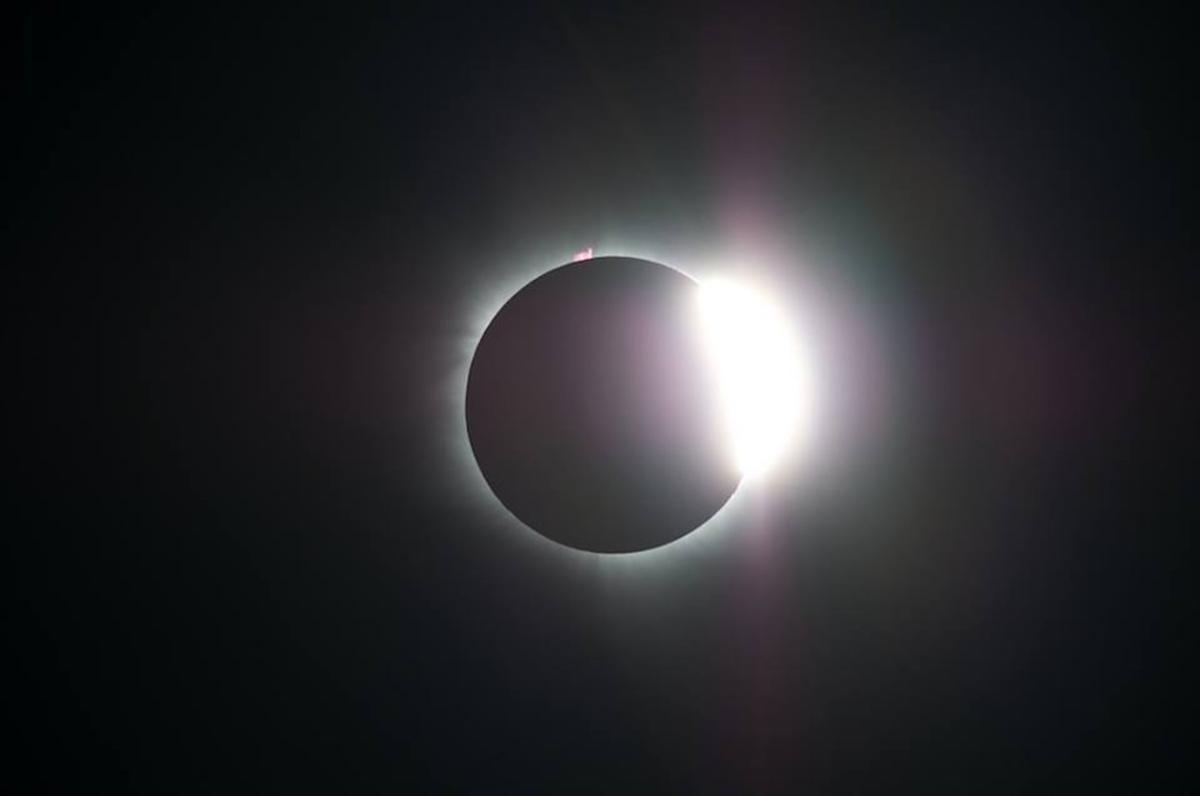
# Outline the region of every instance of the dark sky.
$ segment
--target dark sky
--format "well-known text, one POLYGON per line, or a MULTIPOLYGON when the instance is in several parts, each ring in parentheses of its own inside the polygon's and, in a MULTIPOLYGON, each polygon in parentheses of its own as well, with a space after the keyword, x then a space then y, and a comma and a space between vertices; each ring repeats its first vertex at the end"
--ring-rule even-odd
POLYGON ((1182 337, 1185 296, 1174 275, 1195 260, 1185 214, 1188 85, 1179 26, 1142 5, 1110 17, 1079 7, 794 4, 792 10, 632 3, 577 9, 552 3, 350 7, 76 9, 48 2, 21 14, 14 56, 14 212, 9 216, 13 423, 19 474, 9 548, 16 592, 7 711, 20 736, 7 776, 34 776, 54 792, 115 786, 120 792, 500 790, 795 792, 1058 790, 1118 781, 1157 793, 1185 772, 1181 664, 1187 522, 1181 432, 1190 415, 1160 406, 1153 390, 1186 381, 1157 340, 1182 337), (623 571, 531 543, 465 493, 451 391, 480 303, 519 273, 619 240, 709 243, 740 231, 743 210, 756 226, 819 250, 892 324, 904 404, 869 475, 816 504, 779 483, 768 516, 689 558, 623 571))

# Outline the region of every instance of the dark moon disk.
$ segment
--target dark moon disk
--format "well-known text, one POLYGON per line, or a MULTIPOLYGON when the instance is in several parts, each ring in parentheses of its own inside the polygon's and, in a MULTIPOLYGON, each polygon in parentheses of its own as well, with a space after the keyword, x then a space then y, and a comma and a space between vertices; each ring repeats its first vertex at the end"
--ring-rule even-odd
POLYGON ((507 302, 489 324, 475 351, 468 378, 466 409, 468 435, 477 463, 495 495, 522 522, 553 541, 578 549, 608 553, 641 551, 666 544, 692 531, 716 513, 736 489, 741 477, 731 461, 717 401, 717 389, 697 332, 695 306, 698 285, 686 275, 657 263, 628 257, 601 257, 562 266, 533 280, 507 302))

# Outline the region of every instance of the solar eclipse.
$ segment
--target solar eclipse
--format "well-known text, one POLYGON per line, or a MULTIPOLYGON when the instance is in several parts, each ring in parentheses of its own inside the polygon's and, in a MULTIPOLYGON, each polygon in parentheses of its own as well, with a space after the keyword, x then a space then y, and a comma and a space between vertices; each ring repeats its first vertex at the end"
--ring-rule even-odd
POLYGON ((467 431, 475 460, 495 497, 523 523, 549 539, 575 549, 608 553, 639 552, 672 542, 703 524, 725 505, 744 477, 755 477, 770 467, 794 438, 802 436, 811 403, 811 378, 783 318, 754 291, 732 282, 698 282, 671 267, 629 256, 583 259, 542 274, 518 291, 491 320, 477 345, 469 370, 466 399, 467 431))

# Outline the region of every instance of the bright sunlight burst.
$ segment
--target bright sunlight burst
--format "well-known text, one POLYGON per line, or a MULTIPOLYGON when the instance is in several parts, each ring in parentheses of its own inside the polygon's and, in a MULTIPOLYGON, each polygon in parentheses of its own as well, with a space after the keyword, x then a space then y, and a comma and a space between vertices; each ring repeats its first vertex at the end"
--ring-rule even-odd
POLYGON ((746 477, 761 475, 805 438, 811 414, 813 393, 808 359, 781 312, 759 293, 742 285, 724 281, 714 281, 701 284, 699 305, 702 331, 710 358, 714 366, 732 452, 737 465, 746 477))

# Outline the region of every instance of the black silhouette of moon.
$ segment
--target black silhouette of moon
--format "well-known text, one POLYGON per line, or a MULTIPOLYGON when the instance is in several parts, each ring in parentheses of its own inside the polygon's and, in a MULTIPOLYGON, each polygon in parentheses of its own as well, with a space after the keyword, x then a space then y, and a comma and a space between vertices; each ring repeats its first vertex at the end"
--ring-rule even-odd
POLYGON ((730 457, 713 370, 708 363, 695 312, 698 284, 688 276, 661 264, 628 257, 601 257, 561 266, 533 280, 509 300, 490 322, 476 348, 469 372, 466 399, 466 424, 471 447, 485 480, 501 503, 526 525, 549 539, 576 549, 612 553, 647 550, 683 537, 713 516, 735 492, 741 477, 730 457))

